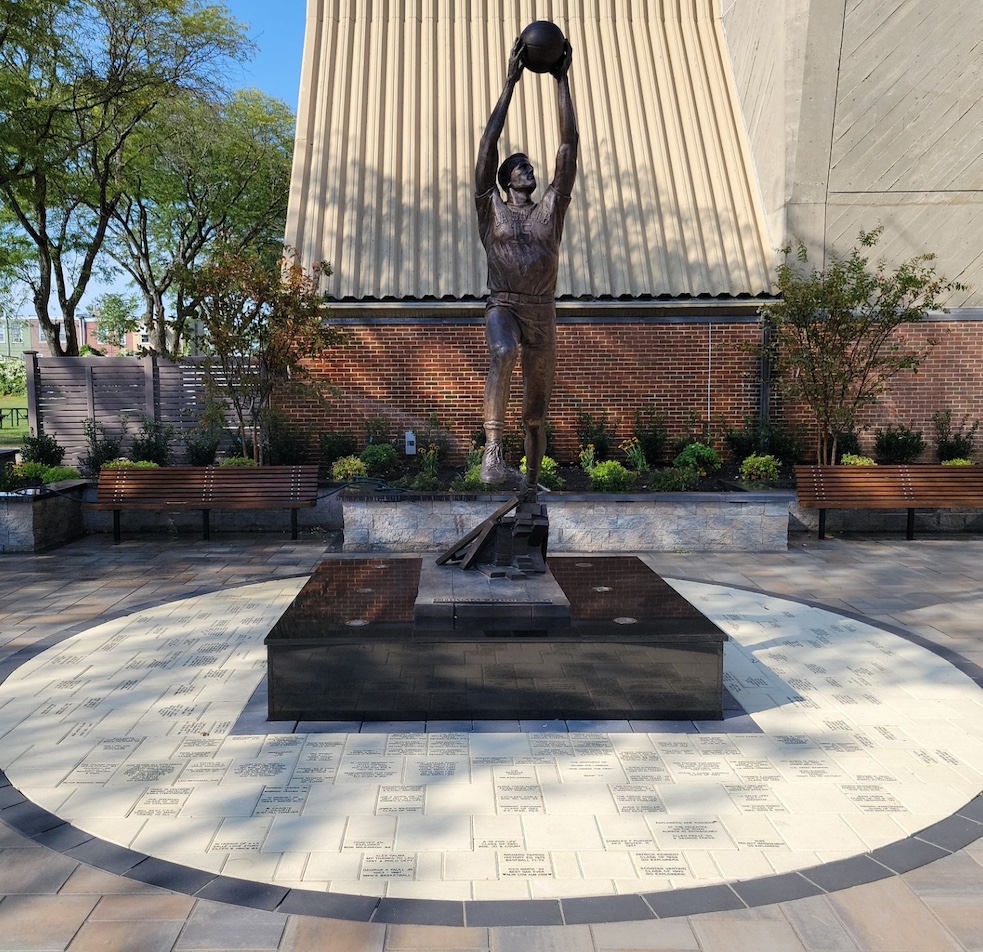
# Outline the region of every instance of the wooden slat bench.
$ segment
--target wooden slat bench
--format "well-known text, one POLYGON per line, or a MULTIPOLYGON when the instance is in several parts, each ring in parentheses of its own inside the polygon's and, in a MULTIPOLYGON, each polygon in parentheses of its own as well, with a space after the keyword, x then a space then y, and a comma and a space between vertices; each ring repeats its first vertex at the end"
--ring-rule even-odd
POLYGON ((318 468, 315 464, 290 466, 234 467, 202 467, 180 466, 155 469, 105 468, 100 471, 95 502, 90 504, 90 508, 113 511, 114 541, 120 542, 120 513, 124 510, 186 511, 199 509, 202 513, 204 539, 210 539, 209 510, 290 509, 292 539, 298 538, 297 510, 302 507, 314 507, 317 501, 318 468))
POLYGON ((795 473, 799 506, 803 509, 819 509, 819 539, 825 538, 826 511, 830 509, 907 509, 907 539, 914 539, 914 509, 983 508, 983 467, 928 465, 907 465, 851 466, 795 466, 795 473))

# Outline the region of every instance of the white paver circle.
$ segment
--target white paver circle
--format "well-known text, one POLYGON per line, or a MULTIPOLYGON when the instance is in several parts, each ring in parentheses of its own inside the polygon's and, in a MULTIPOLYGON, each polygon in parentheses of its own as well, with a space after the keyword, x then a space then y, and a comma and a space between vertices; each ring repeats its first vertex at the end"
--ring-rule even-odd
POLYGON ((461 900, 561 898, 659 891, 757 878, 857 855, 900 840, 954 813, 983 789, 983 690, 941 657, 879 627, 794 601, 707 583, 668 581, 732 636, 725 650, 725 683, 761 730, 734 734, 717 722, 681 723, 668 732, 243 734, 229 733, 266 670, 263 639, 307 578, 250 585, 164 604, 94 627, 61 642, 21 665, 0 687, 0 766, 25 797, 95 837, 185 866, 283 887, 389 897, 461 900))

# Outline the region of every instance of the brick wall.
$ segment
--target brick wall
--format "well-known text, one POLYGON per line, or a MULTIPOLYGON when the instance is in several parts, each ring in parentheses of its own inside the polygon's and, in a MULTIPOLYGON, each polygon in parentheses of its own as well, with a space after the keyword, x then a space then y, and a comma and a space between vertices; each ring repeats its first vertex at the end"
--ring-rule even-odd
MULTIPOLYGON (((619 440, 630 436, 636 410, 652 408, 666 419, 671 438, 685 435, 694 420, 712 419, 718 432, 724 424, 739 425, 759 408, 759 367, 752 349, 760 336, 760 326, 754 319, 723 315, 711 318, 561 318, 558 325, 559 355, 557 379, 550 410, 557 456, 561 462, 574 459, 578 450, 576 432, 578 413, 606 414, 619 440)), ((432 412, 453 432, 455 459, 462 459, 471 437, 481 426, 481 399, 488 362, 481 318, 379 319, 344 321, 349 340, 308 365, 315 378, 338 389, 327 407, 295 401, 287 408, 292 417, 319 430, 351 430, 362 439, 367 418, 381 416, 391 419, 395 436, 410 428, 418 432, 432 412)), ((899 375, 882 403, 864 416, 869 427, 861 442, 873 446, 873 428, 891 422, 922 428, 931 450, 933 443, 932 413, 949 405, 957 414, 983 415, 983 321, 929 321, 905 331, 913 339, 938 341, 919 373, 899 375)), ((517 428, 521 403, 521 371, 516 368, 507 421, 517 428)), ((776 422, 808 420, 806 415, 771 401, 776 422)))
MULTIPOLYGON (((576 433, 578 414, 606 415, 619 440, 631 435, 635 411, 651 408, 666 419, 671 436, 684 435, 693 419, 718 418, 737 423, 758 409, 757 358, 748 350, 760 333, 754 322, 723 318, 719 320, 561 320, 558 327, 558 373, 550 409, 557 458, 573 460, 579 448, 576 433)), ((292 417, 318 429, 352 430, 361 437, 367 418, 381 415, 392 419, 394 433, 420 429, 432 412, 453 431, 455 457, 462 457, 473 434, 481 428, 481 401, 488 361, 482 321, 478 319, 435 320, 346 322, 347 342, 307 365, 316 380, 338 388, 328 407, 294 401, 288 408, 292 417)), ((507 419, 517 429, 521 407, 521 368, 515 368, 507 419)))

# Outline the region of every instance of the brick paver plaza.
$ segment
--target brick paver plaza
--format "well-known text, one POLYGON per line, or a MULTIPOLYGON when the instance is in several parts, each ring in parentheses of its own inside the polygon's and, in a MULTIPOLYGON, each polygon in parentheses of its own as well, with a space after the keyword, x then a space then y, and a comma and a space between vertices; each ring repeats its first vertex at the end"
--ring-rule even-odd
POLYGON ((292 542, 255 534, 198 541, 189 536, 147 537, 117 545, 98 535, 41 555, 0 555, 0 770, 0 950, 431 950, 884 950, 983 949, 983 652, 977 636, 983 612, 983 537, 793 539, 787 553, 639 553, 643 560, 728 633, 724 681, 735 703, 723 722, 267 723, 263 638, 320 560, 340 557, 327 537, 292 542))

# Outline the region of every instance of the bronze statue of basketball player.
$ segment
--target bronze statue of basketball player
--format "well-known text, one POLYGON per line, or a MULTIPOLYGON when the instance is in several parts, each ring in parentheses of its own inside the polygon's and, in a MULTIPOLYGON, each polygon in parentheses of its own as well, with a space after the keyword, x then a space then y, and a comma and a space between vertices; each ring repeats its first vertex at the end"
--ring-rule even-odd
POLYGON ((485 387, 483 408, 486 443, 480 478, 485 483, 499 483, 508 477, 502 450, 505 412, 512 373, 521 345, 523 384, 522 418, 525 431, 526 472, 520 492, 521 501, 535 501, 546 440, 545 426, 547 407, 554 381, 556 358, 556 324, 555 295, 561 234, 576 174, 579 135, 568 80, 572 54, 568 41, 562 59, 551 72, 557 82, 560 143, 552 182, 538 204, 531 197, 537 185, 532 165, 524 153, 511 154, 498 168, 498 146, 513 92, 522 74, 522 43, 518 39, 510 55, 505 85, 479 143, 475 172, 477 218, 481 240, 487 254, 489 295, 486 306, 486 338, 490 353, 490 367, 485 387), (496 182, 505 193, 504 201, 496 182))

